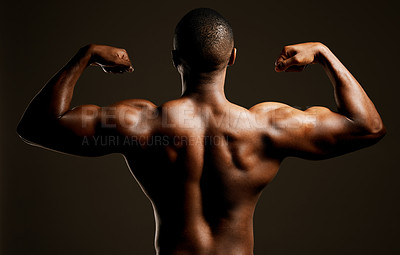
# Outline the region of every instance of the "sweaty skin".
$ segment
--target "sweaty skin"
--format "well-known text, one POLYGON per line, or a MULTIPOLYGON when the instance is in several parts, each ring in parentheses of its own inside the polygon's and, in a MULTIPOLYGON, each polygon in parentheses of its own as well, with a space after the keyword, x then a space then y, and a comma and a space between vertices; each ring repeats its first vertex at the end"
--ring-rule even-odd
POLYGON ((385 129, 381 119, 373 104, 357 81, 326 46, 320 43, 304 43, 285 47, 276 62, 275 71, 302 71, 308 64, 321 64, 332 82, 338 113, 323 107, 312 107, 304 111, 296 109, 281 103, 265 102, 246 109, 228 101, 224 94, 224 84, 227 66, 234 64, 237 49, 233 50, 229 62, 221 69, 206 73, 196 73, 175 58, 175 64, 182 78, 183 93, 181 97, 157 106, 148 101, 136 99, 122 101, 106 107, 84 105, 71 109, 70 104, 75 84, 88 65, 99 65, 107 72, 132 72, 133 68, 125 50, 108 46, 91 44, 82 48, 45 86, 30 103, 18 127, 18 134, 28 143, 61 152, 84 156, 99 156, 111 153, 122 153, 131 171, 153 205, 156 223, 156 233, 155 246, 157 254, 195 254, 248 255, 253 254, 253 216, 256 204, 262 190, 275 176, 283 159, 289 156, 295 156, 311 159, 329 158, 374 144, 385 135, 385 129))

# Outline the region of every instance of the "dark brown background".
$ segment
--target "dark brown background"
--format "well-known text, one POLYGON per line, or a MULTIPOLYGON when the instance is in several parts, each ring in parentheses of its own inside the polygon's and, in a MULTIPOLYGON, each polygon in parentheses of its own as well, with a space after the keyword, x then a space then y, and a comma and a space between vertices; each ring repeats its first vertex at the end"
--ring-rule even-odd
POLYGON ((170 52, 174 26, 185 13, 194 7, 211 7, 221 12, 231 23, 235 32, 238 57, 236 65, 229 69, 225 92, 231 101, 246 107, 268 100, 281 101, 296 106, 324 105, 334 108, 332 89, 320 66, 312 66, 303 73, 278 74, 273 71, 274 60, 284 45, 308 41, 321 41, 328 45, 363 85, 381 113, 388 130, 387 136, 375 146, 340 157, 324 161, 308 161, 292 158, 286 160, 274 182, 264 191, 255 215, 255 254, 287 255, 291 254, 324 255, 333 254, 400 254, 399 193, 399 122, 397 116, 399 85, 398 41, 399 20, 394 1, 374 1, 373 5, 358 1, 244 1, 220 3, 215 1, 164 1, 160 3, 149 1, 97 1, 92 3, 16 1, 2 4, 1 13, 0 57, 1 107, 1 214, 2 254, 38 254, 42 255, 85 254, 154 254, 153 245, 154 222, 150 204, 129 172, 121 156, 114 155, 98 158, 86 158, 64 155, 26 145, 16 135, 15 128, 22 113, 31 99, 52 75, 59 70, 80 47, 91 42, 107 44, 127 48, 136 69, 134 74, 108 75, 95 68, 88 69, 81 78, 75 91, 74 104, 92 103, 104 105, 126 98, 146 98, 159 104, 180 94, 179 78, 171 63, 170 52))

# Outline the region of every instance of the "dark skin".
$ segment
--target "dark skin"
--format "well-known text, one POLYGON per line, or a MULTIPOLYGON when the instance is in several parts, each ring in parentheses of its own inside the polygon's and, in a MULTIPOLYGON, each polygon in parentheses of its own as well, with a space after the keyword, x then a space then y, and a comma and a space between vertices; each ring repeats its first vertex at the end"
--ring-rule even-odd
POLYGON ((89 65, 100 65, 104 71, 116 73, 134 71, 125 50, 103 45, 89 45, 82 48, 45 86, 30 103, 18 127, 18 134, 28 143, 65 153, 83 156, 98 156, 114 153, 123 154, 130 169, 153 205, 156 223, 156 240, 155 245, 157 254, 253 254, 253 213, 262 190, 275 176, 283 159, 289 155, 310 159, 322 159, 336 156, 374 144, 385 135, 385 129, 379 114, 359 83, 326 46, 320 43, 305 43, 285 47, 276 62, 275 70, 279 72, 302 71, 306 65, 321 64, 332 82, 338 113, 323 107, 312 107, 304 111, 296 109, 281 103, 265 102, 246 109, 228 101, 224 94, 224 84, 227 67, 235 62, 236 52, 234 47, 228 61, 214 71, 205 73, 197 72, 188 65, 177 49, 173 51, 174 63, 182 77, 183 93, 181 97, 158 106, 148 101, 136 99, 122 101, 107 107, 84 105, 71 109, 70 104, 75 84, 82 73, 89 65), (96 142, 101 137, 109 139, 107 144, 96 142))

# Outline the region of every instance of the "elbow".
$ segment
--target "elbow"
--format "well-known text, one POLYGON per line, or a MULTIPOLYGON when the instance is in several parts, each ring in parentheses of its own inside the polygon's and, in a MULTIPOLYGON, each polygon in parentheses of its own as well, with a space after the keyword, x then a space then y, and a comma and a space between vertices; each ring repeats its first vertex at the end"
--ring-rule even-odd
POLYGON ((36 144, 36 142, 35 142, 37 139, 35 135, 36 132, 34 131, 32 127, 25 123, 23 122, 25 121, 21 120, 17 127, 16 132, 18 135, 25 143, 30 144, 36 144))
POLYGON ((16 129, 16 131, 18 135, 21 139, 25 139, 24 138, 26 135, 26 133, 24 125, 22 124, 22 120, 21 120, 18 125, 16 129))
POLYGON ((50 141, 55 128, 55 126, 48 122, 44 123, 38 120, 29 120, 22 118, 17 127, 16 132, 22 141, 30 145, 42 146, 50 141))
POLYGON ((374 134, 377 138, 379 140, 383 138, 386 134, 387 130, 386 132, 386 128, 383 123, 382 123, 379 129, 377 129, 374 133, 374 134))
POLYGON ((364 128, 364 129, 369 137, 376 142, 383 138, 386 134, 386 128, 383 123, 381 119, 380 118, 375 120, 371 122, 371 124, 364 128))
POLYGON ((25 124, 24 126, 23 120, 21 120, 17 127, 16 131, 18 135, 24 142, 29 143, 29 135, 30 137, 28 130, 28 128, 25 124))
POLYGON ((353 120, 352 122, 354 126, 354 134, 363 140, 367 142, 368 141, 373 143, 371 144, 375 143, 381 139, 386 135, 386 129, 381 118, 379 116, 374 118, 353 120))

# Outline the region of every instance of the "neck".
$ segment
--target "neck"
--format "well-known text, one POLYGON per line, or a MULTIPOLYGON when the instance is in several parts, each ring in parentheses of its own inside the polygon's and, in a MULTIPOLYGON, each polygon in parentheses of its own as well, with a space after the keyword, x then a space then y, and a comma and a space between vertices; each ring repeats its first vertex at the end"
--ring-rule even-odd
POLYGON ((214 103, 222 102, 227 100, 225 96, 224 89, 225 80, 226 74, 226 68, 224 69, 211 72, 203 73, 191 73, 189 72, 185 73, 181 73, 182 87, 182 97, 190 97, 200 101, 204 101, 214 103))

